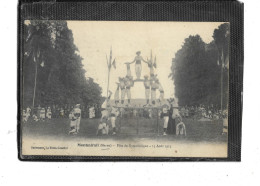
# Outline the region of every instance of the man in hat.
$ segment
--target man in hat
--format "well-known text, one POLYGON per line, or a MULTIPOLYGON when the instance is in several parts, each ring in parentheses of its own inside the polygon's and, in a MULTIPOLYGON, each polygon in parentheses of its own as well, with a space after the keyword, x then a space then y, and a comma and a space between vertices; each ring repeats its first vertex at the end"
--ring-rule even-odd
POLYGON ((124 78, 119 77, 119 86, 121 90, 121 104, 124 104, 125 94, 125 83, 124 78))
POLYGON ((145 93, 146 101, 146 105, 149 105, 149 101, 150 93, 151 83, 149 79, 148 80, 148 75, 145 75, 144 77, 144 81, 145 93))
POLYGON ((119 90, 120 86, 119 83, 115 83, 117 84, 117 88, 114 95, 114 100, 116 105, 118 105, 119 101, 119 90))
POLYGON ((142 61, 148 64, 148 62, 144 60, 142 56, 141 55, 141 51, 137 51, 136 54, 136 56, 135 58, 132 62, 128 63, 131 64, 135 62, 135 70, 137 78, 138 79, 140 79, 141 75, 142 67, 141 63, 142 61))

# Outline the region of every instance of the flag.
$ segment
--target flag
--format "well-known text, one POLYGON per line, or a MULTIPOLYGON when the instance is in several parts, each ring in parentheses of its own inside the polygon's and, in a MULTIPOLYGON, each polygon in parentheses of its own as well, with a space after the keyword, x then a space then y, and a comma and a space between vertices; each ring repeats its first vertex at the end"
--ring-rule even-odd
POLYGON ((116 63, 114 58, 112 65, 114 68, 115 70, 116 68, 116 63))

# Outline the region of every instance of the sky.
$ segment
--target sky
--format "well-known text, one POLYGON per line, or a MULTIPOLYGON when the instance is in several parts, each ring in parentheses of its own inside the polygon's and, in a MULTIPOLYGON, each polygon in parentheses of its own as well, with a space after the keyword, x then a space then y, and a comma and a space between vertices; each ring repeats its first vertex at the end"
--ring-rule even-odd
MULTIPOLYGON (((110 74, 110 82, 109 89, 114 93, 117 87, 118 77, 126 76, 126 67, 125 62, 129 62, 134 60, 137 51, 141 51, 141 55, 145 59, 150 58, 151 52, 157 58, 157 68, 155 71, 165 91, 165 98, 174 97, 174 82, 167 77, 171 72, 171 62, 174 57, 176 52, 181 48, 184 42, 184 39, 192 35, 200 35, 204 42, 208 43, 213 40, 212 36, 214 31, 223 22, 145 22, 123 21, 68 21, 68 27, 72 30, 75 44, 79 50, 79 55, 84 58, 82 62, 86 71, 86 78, 90 77, 94 79, 94 81, 100 85, 103 91, 101 95, 106 96, 106 93, 108 81, 108 72, 106 59, 106 55, 109 57, 111 47, 112 49, 113 60, 115 57, 116 65, 116 69, 112 68, 110 74)), ((135 85, 131 90, 132 98, 145 98, 143 83, 135 83, 135 85)), ((142 63, 142 77, 145 75, 149 75, 149 69, 146 63, 142 63)), ((135 80, 135 67, 132 63, 131 70, 135 80)))

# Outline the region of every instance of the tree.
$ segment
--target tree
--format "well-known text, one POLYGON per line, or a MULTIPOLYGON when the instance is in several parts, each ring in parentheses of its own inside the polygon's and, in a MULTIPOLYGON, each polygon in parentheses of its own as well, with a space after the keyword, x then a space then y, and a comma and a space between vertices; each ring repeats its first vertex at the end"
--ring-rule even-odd
POLYGON ((218 50, 218 58, 220 62, 221 74, 221 83, 222 81, 220 93, 221 95, 221 109, 227 108, 228 104, 228 82, 229 78, 228 74, 229 70, 228 71, 229 65, 229 53, 230 31, 230 27, 229 23, 224 23, 219 26, 218 29, 215 29, 213 35, 214 40, 218 50))
POLYGON ((198 105, 203 104, 207 105, 212 104, 217 105, 219 108, 223 99, 223 109, 227 107, 228 95, 228 62, 229 24, 221 24, 218 29, 215 29, 213 36, 214 40, 208 44, 204 43, 199 35, 194 36, 190 36, 186 38, 182 47, 175 55, 175 57, 172 62, 170 78, 174 79, 175 87, 175 93, 180 105, 198 105), (223 59, 223 66, 219 64, 219 60, 223 59))
POLYGON ((37 77, 37 83, 35 101, 35 105, 48 106, 53 104, 58 105, 81 103, 83 105, 94 104, 100 104, 99 101, 101 98, 102 89, 90 78, 86 80, 86 72, 83 68, 82 57, 78 55, 78 50, 74 43, 72 31, 67 26, 66 21, 31 21, 30 24, 24 25, 24 48, 23 69, 24 84, 23 87, 23 100, 25 105, 32 106, 32 98, 34 87, 33 77, 37 77), (38 72, 36 75, 36 68, 38 72))
POLYGON ((217 94, 219 87, 217 79, 219 72, 216 68, 217 64, 217 59, 215 43, 205 44, 199 35, 195 36, 191 36, 185 40, 184 44, 180 50, 176 53, 174 61, 172 63, 172 74, 169 76, 174 80, 175 86, 176 97, 178 98, 180 105, 198 105, 203 104, 207 105, 212 104, 218 104, 219 100, 217 94))

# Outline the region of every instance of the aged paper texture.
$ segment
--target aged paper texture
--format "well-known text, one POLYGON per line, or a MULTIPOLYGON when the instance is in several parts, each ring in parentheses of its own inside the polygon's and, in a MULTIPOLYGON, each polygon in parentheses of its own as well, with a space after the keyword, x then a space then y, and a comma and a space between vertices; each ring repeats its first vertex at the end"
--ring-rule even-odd
POLYGON ((88 156, 188 157, 227 158, 228 114, 227 110, 228 98, 229 40, 229 23, 219 22, 145 22, 123 21, 36 21, 28 20, 24 22, 23 33, 22 83, 21 138, 22 155, 88 156))

